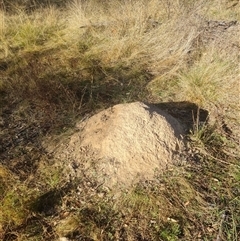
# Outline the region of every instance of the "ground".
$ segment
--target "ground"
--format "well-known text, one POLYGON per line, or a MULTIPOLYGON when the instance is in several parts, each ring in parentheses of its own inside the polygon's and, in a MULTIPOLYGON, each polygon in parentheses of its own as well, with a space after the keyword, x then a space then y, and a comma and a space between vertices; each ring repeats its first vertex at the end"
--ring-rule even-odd
POLYGON ((240 127, 239 118, 240 108, 239 91, 239 3, 235 1, 220 1, 216 0, 201 4, 196 1, 148 1, 114 2, 91 0, 63 6, 61 1, 55 1, 55 7, 38 9, 37 1, 25 1, 25 6, 18 6, 10 0, 0 4, 0 161, 0 237, 4 240, 59 240, 64 237, 68 240, 221 240, 237 241, 240 234, 240 195, 239 184, 240 180, 239 153, 240 127), (63 175, 63 166, 57 165, 54 156, 54 148, 77 132, 76 123, 86 120, 95 114, 116 104, 137 101, 153 104, 167 112, 174 117, 183 125, 186 132, 186 146, 181 155, 182 162, 164 172, 157 173, 155 182, 139 182, 116 199, 112 193, 83 171, 79 177, 66 180, 63 175))

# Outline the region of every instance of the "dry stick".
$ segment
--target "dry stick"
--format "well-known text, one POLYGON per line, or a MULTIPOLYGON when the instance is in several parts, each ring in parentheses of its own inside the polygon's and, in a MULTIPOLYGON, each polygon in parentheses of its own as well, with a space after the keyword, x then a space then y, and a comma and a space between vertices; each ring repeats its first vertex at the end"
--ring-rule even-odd
POLYGON ((197 109, 197 115, 195 119, 194 113, 192 110, 192 116, 194 126, 195 124, 196 132, 200 131, 199 130, 199 125, 200 113, 199 106, 197 109))
POLYGON ((216 241, 221 241, 222 239, 222 230, 223 222, 225 221, 226 217, 226 213, 225 211, 222 215, 220 224, 219 231, 217 236, 216 241))
POLYGON ((222 163, 225 164, 236 166, 240 166, 237 164, 232 163, 225 161, 224 161, 211 155, 208 153, 202 148, 195 148, 198 150, 204 154, 204 155, 208 156, 213 159, 222 163))
POLYGON ((85 95, 87 87, 87 85, 86 85, 83 90, 83 93, 81 97, 80 102, 78 109, 79 111, 82 107, 83 103, 83 99, 85 95))

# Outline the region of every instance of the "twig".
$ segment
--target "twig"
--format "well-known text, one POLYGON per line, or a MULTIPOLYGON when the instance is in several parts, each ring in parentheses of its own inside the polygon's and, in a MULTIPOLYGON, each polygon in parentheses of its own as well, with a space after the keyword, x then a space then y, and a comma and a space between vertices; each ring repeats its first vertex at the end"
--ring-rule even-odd
POLYGON ((226 219, 226 215, 227 217, 226 212, 225 210, 224 213, 223 213, 221 218, 220 225, 218 233, 216 240, 217 241, 221 241, 222 239, 222 229, 223 223, 226 219))
POLYGON ((197 148, 197 147, 195 148, 204 154, 204 155, 208 156, 213 159, 222 163, 225 164, 236 166, 239 166, 236 164, 232 163, 225 161, 224 161, 221 159, 215 157, 211 155, 201 148, 197 148))

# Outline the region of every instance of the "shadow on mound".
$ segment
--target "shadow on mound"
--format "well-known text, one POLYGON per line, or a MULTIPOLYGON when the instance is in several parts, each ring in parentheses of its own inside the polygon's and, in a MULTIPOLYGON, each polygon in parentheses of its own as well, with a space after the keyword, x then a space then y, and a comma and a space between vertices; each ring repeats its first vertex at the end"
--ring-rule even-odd
POLYGON ((169 114, 175 118, 181 123, 184 128, 184 130, 188 133, 192 130, 197 126, 208 122, 209 113, 206 109, 202 109, 197 105, 193 103, 185 101, 181 101, 183 102, 166 102, 154 104, 153 105, 160 109, 165 111, 169 114))

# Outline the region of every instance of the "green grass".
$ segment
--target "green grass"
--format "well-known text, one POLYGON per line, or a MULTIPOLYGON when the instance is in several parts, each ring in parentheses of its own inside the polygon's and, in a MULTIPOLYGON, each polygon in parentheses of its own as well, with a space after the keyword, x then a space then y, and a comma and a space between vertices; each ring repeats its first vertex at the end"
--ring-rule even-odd
POLYGON ((76 1, 66 4, 60 1, 42 1, 41 7, 38 1, 27 1, 20 7, 20 1, 5 1, 0 11, 0 147, 0 157, 2 161, 0 169, 0 240, 58 240, 62 235, 74 240, 156 240, 165 241, 220 240, 237 241, 240 234, 240 170, 237 137, 223 129, 224 124, 231 128, 239 125, 239 84, 238 59, 235 53, 224 45, 213 43, 207 46, 201 45, 201 39, 203 19, 210 20, 239 20, 238 6, 229 7, 230 2, 214 0, 207 3, 196 1, 124 1, 76 1), (66 180, 62 166, 56 164, 50 153, 46 149, 50 150, 64 138, 74 132, 74 125, 80 119, 112 105, 138 100, 155 103, 171 101, 187 101, 196 104, 210 113, 209 123, 199 123, 198 116, 194 116, 194 127, 187 137, 188 143, 187 154, 183 154, 184 164, 173 168, 163 173, 156 173, 156 182, 139 183, 129 191, 116 197, 110 192, 97 185, 96 180, 87 179, 84 175, 74 180, 66 180))

